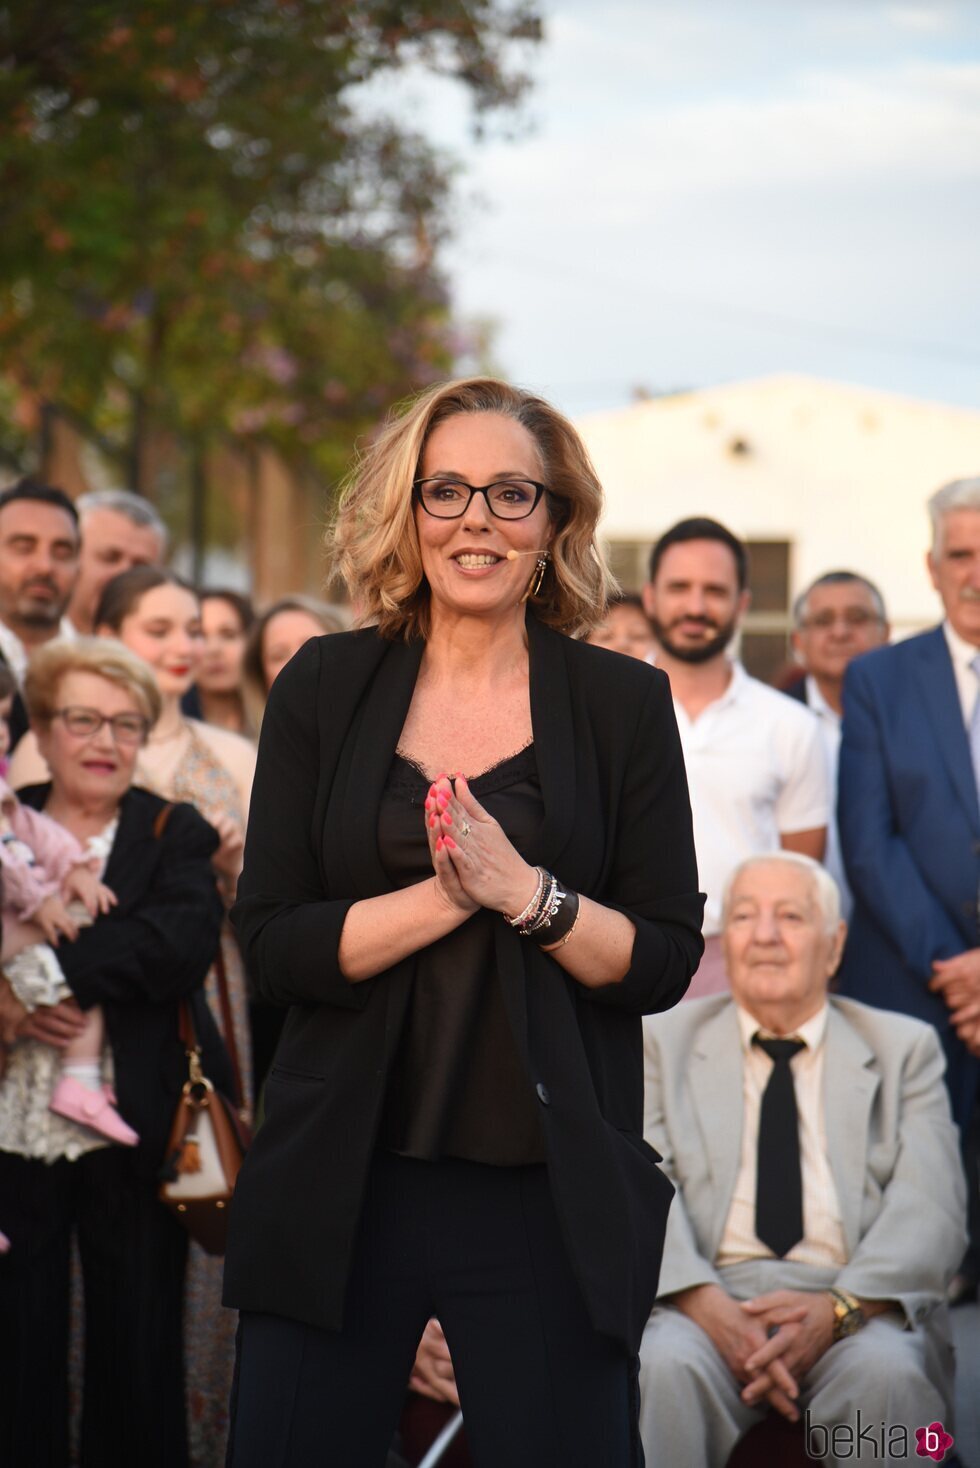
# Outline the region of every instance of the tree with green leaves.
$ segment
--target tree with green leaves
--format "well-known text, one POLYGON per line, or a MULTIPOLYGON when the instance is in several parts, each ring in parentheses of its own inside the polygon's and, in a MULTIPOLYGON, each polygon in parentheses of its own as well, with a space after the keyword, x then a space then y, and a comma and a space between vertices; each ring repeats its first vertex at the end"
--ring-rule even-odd
POLYGON ((186 465, 200 467, 215 444, 273 445, 288 462, 328 484, 336 480, 357 438, 388 403, 452 369, 447 291, 437 263, 450 212, 451 168, 422 137, 391 119, 364 120, 356 89, 412 64, 458 80, 472 98, 475 122, 514 107, 527 86, 526 49, 541 29, 529 0, 117 0, 11 0, 0 9, 0 453, 10 467, 28 467, 35 449, 37 408, 59 412, 84 429, 130 487, 155 495, 148 445, 162 438, 179 446, 186 465))

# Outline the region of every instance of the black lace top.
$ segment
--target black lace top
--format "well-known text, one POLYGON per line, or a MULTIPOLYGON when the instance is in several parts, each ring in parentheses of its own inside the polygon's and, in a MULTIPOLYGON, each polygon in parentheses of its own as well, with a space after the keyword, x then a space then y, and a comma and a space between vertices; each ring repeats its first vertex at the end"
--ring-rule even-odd
MULTIPOLYGON (((497 914, 481 909, 457 929, 420 952, 407 1017, 388 1084, 380 1140, 381 1146, 425 1161, 451 1156, 494 1165, 518 1165, 543 1162, 544 1152, 532 1089, 519 1057, 505 1009, 494 962, 494 925, 502 921, 497 914)), ((416 764, 396 753, 379 811, 379 852, 391 885, 402 889, 432 875, 424 822, 424 804, 431 781, 416 764)), ((533 746, 528 747, 469 781, 473 794, 498 821, 520 853, 530 860, 544 816, 533 746)))

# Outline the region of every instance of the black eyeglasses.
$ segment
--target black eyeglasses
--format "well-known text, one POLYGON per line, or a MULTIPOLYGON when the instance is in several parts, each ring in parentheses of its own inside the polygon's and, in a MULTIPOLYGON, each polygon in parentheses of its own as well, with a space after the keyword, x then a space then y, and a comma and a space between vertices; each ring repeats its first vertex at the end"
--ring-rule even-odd
POLYGON ((879 623, 883 620, 877 613, 867 609, 851 607, 845 609, 839 613, 829 610, 822 611, 804 620, 802 624, 804 630, 830 631, 838 621, 847 628, 860 629, 875 623, 879 623))
POLYGON ((60 718, 69 734, 79 738, 92 738, 108 723, 115 743, 122 745, 133 745, 143 743, 149 728, 149 720, 135 713, 122 713, 112 716, 105 716, 93 709, 74 706, 54 711, 52 718, 60 718))
POLYGON ((425 512, 437 518, 458 518, 465 514, 474 495, 478 493, 483 495, 491 514, 501 519, 516 520, 525 518, 533 512, 547 488, 544 484, 522 478, 507 479, 484 486, 472 486, 463 481, 436 477, 416 480, 413 485, 414 496, 425 512))

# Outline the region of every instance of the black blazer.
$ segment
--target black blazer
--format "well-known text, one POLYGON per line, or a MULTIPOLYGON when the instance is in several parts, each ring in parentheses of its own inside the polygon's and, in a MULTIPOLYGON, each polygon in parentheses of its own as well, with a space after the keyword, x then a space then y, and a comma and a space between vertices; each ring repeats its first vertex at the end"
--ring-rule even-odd
MULTIPOLYGON (((397 1047, 415 973, 413 955, 365 983, 349 984, 338 967, 338 940, 353 902, 390 890, 376 845, 378 803, 412 695, 424 645, 386 641, 369 629, 311 640, 276 681, 264 718, 239 897, 233 916, 259 989, 270 999, 292 1005, 266 1090, 266 1118, 238 1179, 226 1266, 225 1303, 337 1329, 342 1325, 345 1285, 390 1064, 397 1047)), ((504 999, 526 1072, 539 1101, 550 1183, 578 1280, 595 1326, 635 1351, 654 1300, 671 1187, 642 1138, 642 1014, 670 1007, 683 995, 702 952, 701 915, 686 778, 667 679, 641 662, 564 637, 528 617, 532 725, 545 813, 536 859, 578 890, 629 914, 637 928, 630 970, 622 983, 588 990, 500 919, 495 952, 504 999)))
MULTIPOLYGON (((120 1113, 141 1135, 134 1159, 138 1172, 155 1176, 161 1165, 180 1089, 187 1077, 187 1059, 178 1035, 178 999, 190 997, 204 1055, 205 1074, 231 1095, 230 1064, 202 992, 203 982, 217 947, 223 910, 209 859, 219 843, 217 833, 190 805, 175 804, 159 838, 153 824, 166 802, 144 789, 132 788, 121 800, 118 828, 103 878, 116 895, 119 904, 71 942, 61 941, 56 952, 68 984, 83 1010, 102 1004, 115 1067, 115 1085, 120 1113)), ((44 783, 17 792, 24 804, 41 810, 51 787, 44 783)))

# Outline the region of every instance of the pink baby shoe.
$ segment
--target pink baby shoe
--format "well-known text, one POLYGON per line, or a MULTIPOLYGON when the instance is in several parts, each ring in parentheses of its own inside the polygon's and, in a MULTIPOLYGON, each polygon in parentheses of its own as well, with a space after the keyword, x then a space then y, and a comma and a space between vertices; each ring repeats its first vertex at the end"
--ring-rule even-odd
POLYGON ((138 1134, 124 1121, 112 1105, 103 1088, 96 1092, 90 1090, 74 1077, 64 1075, 56 1086, 48 1107, 56 1113, 99 1132, 110 1140, 126 1146, 135 1146, 139 1140, 138 1134))

